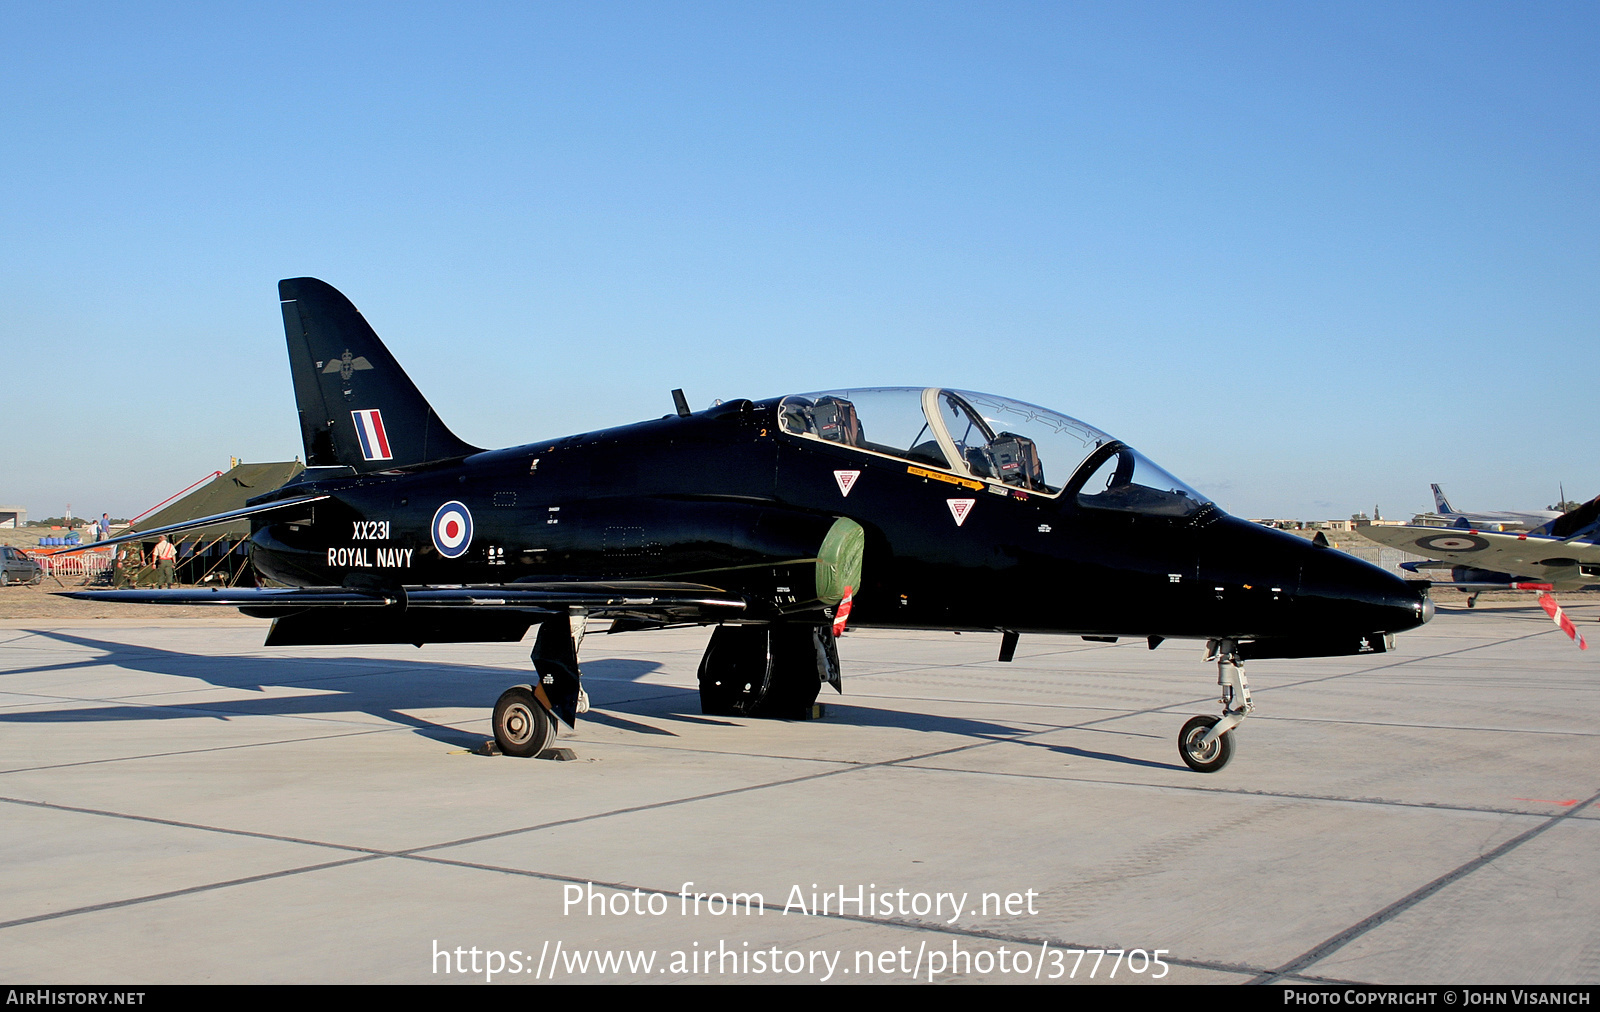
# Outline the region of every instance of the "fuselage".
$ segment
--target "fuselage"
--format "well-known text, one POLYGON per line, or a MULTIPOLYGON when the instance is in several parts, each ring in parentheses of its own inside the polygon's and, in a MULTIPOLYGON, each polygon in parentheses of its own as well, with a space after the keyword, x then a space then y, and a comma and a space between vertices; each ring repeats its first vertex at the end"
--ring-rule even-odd
POLYGON ((254 530, 251 553, 260 572, 292 586, 401 587, 575 581, 679 580, 736 591, 756 602, 756 620, 815 605, 801 573, 833 519, 847 516, 866 532, 860 587, 853 587, 852 625, 1130 636, 1283 639, 1398 632, 1426 621, 1425 596, 1405 581, 1342 553, 1228 515, 1202 498, 1174 509, 1133 507, 1083 486, 1100 457, 1115 463, 1118 444, 1095 445, 1084 462, 1054 460, 1059 485, 1006 473, 998 463, 1016 434, 989 430, 982 440, 994 449, 980 466, 967 443, 934 458, 796 425, 793 398, 762 402, 736 401, 702 412, 360 476, 342 468, 313 468, 273 497, 321 491, 331 498, 254 530))

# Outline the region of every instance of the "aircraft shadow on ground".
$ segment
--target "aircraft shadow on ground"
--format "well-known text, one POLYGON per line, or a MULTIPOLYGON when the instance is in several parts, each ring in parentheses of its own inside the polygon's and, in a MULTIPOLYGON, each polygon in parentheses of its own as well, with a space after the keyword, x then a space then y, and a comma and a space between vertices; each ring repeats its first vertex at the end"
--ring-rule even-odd
MULTIPOLYGON (((264 693, 267 687, 314 690, 310 694, 185 702, 171 699, 173 688, 152 696, 149 703, 131 701, 21 713, 0 713, 0 723, 63 723, 260 716, 317 717, 359 712, 407 727, 428 738, 454 746, 478 744, 484 735, 433 722, 403 711, 439 708, 470 708, 487 715, 501 692, 510 685, 535 680, 531 664, 524 669, 422 660, 351 657, 320 658, 198 655, 148 646, 135 646, 55 631, 34 631, 36 635, 101 652, 81 660, 11 669, 0 673, 9 676, 110 667, 197 680, 221 688, 264 693)), ((612 679, 635 679, 660 668, 654 661, 601 660, 583 667, 612 679)))
MULTIPOLYGON (((853 727, 901 729, 996 741, 1005 741, 1038 728, 1032 724, 1016 726, 962 717, 869 707, 840 702, 831 690, 825 689, 819 700, 826 707, 826 723, 853 727)), ((616 716, 617 711, 658 719, 696 723, 715 723, 736 726, 749 720, 706 717, 684 711, 698 709, 698 694, 693 690, 661 686, 661 694, 617 704, 598 703, 614 712, 607 714, 591 714, 587 717, 609 725, 655 733, 669 733, 616 716)), ((1183 771, 1184 766, 1105 752, 1023 739, 1014 743, 1032 748, 1040 748, 1067 756, 1153 768, 1183 771)), ((1100 729, 1079 729, 1092 732, 1100 729)))
MULTIPOLYGON (((196 680, 212 686, 263 694, 239 699, 183 702, 169 696, 189 694, 173 687, 152 695, 150 703, 129 701, 27 712, 0 712, 0 724, 79 723, 237 717, 330 717, 357 712, 406 727, 431 740, 458 747, 479 744, 484 735, 420 718, 406 711, 461 707, 487 713, 502 690, 518 681, 533 681, 533 670, 399 658, 215 656, 120 643, 56 631, 34 631, 34 635, 101 652, 83 659, 7 670, 0 675, 11 676, 109 667, 196 680), (267 688, 315 690, 305 695, 264 695, 267 688)), ((646 735, 677 736, 670 730, 636 720, 632 716, 696 725, 741 726, 749 720, 700 715, 698 690, 676 686, 627 684, 662 669, 655 661, 604 658, 582 664, 595 707, 579 720, 646 735), (615 699, 647 687, 648 696, 615 699)), ((864 728, 893 728, 1001 741, 1035 728, 950 716, 845 704, 825 693, 826 722, 864 728)), ((1162 768, 1172 767, 1118 755, 1038 742, 1020 742, 1074 756, 1162 768)))

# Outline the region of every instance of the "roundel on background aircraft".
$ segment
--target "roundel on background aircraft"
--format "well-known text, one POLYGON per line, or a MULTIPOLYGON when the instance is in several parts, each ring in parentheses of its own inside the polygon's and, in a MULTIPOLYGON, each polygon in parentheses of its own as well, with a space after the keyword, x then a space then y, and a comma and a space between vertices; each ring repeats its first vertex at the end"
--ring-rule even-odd
POLYGON ((459 557, 467 551, 471 543, 473 532, 472 520, 468 508, 458 501, 450 501, 439 507, 434 516, 431 529, 433 544, 443 557, 450 558, 459 557))
POLYGON ((1446 534, 1428 536, 1417 539, 1415 543, 1423 549, 1439 552, 1465 552, 1478 551, 1489 547, 1489 541, 1473 534, 1446 534))

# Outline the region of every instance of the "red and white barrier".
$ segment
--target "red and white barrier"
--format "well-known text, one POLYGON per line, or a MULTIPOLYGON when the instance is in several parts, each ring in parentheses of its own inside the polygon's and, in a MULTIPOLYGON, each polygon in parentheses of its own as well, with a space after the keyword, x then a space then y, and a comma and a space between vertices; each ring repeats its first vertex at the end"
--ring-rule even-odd
POLYGON ((38 553, 31 556, 40 566, 45 575, 81 577, 91 577, 101 575, 112 568, 115 552, 109 548, 103 551, 87 550, 71 554, 51 555, 38 553))

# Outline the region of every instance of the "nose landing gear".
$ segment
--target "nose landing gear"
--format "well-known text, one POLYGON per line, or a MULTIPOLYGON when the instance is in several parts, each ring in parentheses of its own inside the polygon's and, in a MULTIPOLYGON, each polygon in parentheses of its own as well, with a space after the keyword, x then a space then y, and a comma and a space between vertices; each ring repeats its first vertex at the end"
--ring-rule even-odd
POLYGON ((1195 716, 1185 723, 1178 737, 1179 755, 1192 770, 1208 773, 1218 771, 1228 763, 1233 753, 1232 732, 1254 708, 1252 703, 1241 657, 1235 639, 1208 640, 1206 660, 1216 660, 1218 664, 1218 683, 1222 688, 1221 703, 1223 710, 1222 716, 1195 716))

